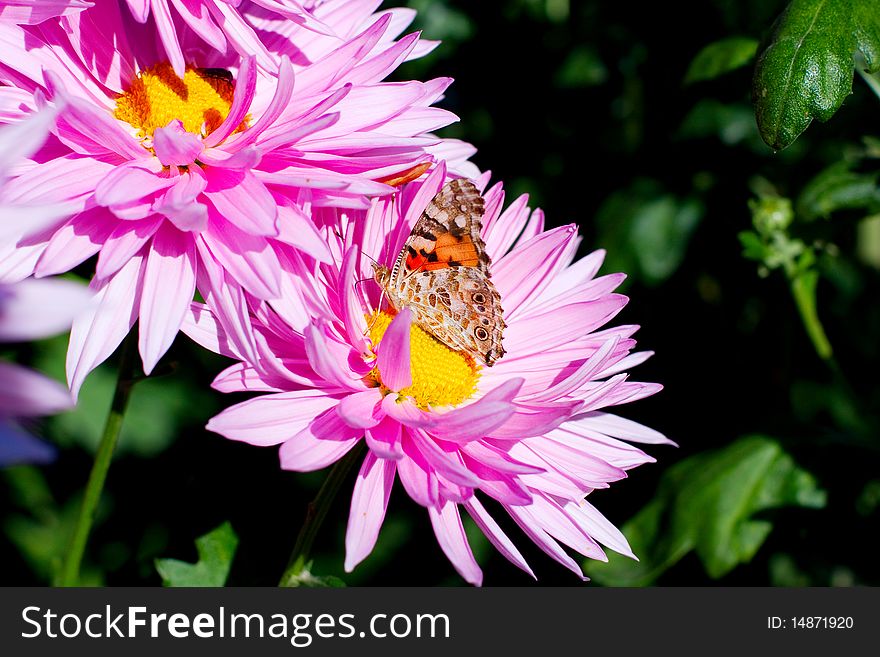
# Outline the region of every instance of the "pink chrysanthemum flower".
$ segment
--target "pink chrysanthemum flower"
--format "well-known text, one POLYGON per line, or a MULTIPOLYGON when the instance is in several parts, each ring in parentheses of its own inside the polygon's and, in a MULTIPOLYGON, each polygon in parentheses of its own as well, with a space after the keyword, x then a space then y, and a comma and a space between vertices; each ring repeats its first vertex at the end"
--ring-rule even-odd
POLYGON ((629 443, 670 443, 658 432, 608 412, 609 408, 654 394, 660 385, 630 381, 624 371, 646 359, 649 353, 633 353, 635 325, 601 329, 628 301, 614 292, 624 275, 595 276, 604 256, 599 251, 573 263, 579 240, 574 224, 544 232, 542 212, 530 212, 524 195, 502 213, 503 193, 499 184, 488 191, 482 235, 493 264, 491 273, 505 309, 504 357, 491 368, 481 367, 469 356, 450 349, 413 323, 408 308, 395 315, 379 306, 380 292, 371 277, 369 255, 390 266, 421 211, 440 188, 447 172, 442 164, 422 183, 408 183, 397 196, 377 199, 368 213, 348 213, 328 235, 335 261, 305 271, 297 298, 252 303, 250 315, 227 316, 224 309, 196 305, 184 332, 204 346, 242 361, 219 375, 213 384, 220 391, 258 391, 268 393, 227 409, 209 422, 208 428, 228 438, 262 446, 279 445, 282 468, 306 472, 329 466, 364 440, 368 450, 355 484, 346 539, 345 569, 349 571, 371 552, 383 521, 393 481, 398 478, 411 498, 427 509, 439 544, 458 572, 469 582, 480 585, 482 577, 463 530, 460 508, 464 508, 490 541, 509 560, 532 575, 525 560, 482 502, 504 510, 543 551, 579 575, 583 571, 562 545, 593 559, 606 559, 600 544, 632 557, 625 537, 584 497, 625 476, 628 469, 654 459, 629 443))
MULTIPOLYGON (((73 401, 66 387, 35 372, 15 364, 0 362, 0 466, 30 462, 44 462, 53 456, 53 449, 23 430, 17 420, 54 414, 72 407, 73 401)), ((19 342, 45 338, 67 330, 76 314, 85 308, 90 296, 85 287, 70 281, 29 279, 13 285, 0 285, 0 342, 19 342)), ((55 117, 55 111, 45 110, 18 125, 0 130, 0 191, 4 188, 8 171, 22 157, 35 151, 45 139, 55 117)), ((41 225, 58 218, 58 208, 13 206, 0 203, 0 216, 5 221, 29 222, 34 225, 41 225)), ((5 239, 4 226, 0 226, 0 240, 5 239)))
POLYGON ((50 141, 22 167, 0 200, 21 205, 63 205, 71 217, 49 227, 15 226, 13 238, 0 246, 0 282, 59 274, 98 254, 93 286, 99 302, 74 323, 68 355, 68 381, 75 394, 87 374, 109 356, 139 318, 139 349, 148 374, 173 341, 196 288, 216 305, 240 306, 245 292, 265 300, 282 294, 282 272, 300 257, 330 262, 328 247, 309 217, 313 207, 367 208, 369 196, 392 193, 393 185, 421 173, 440 151, 472 152, 468 145, 440 140, 425 134, 456 119, 447 111, 432 107, 450 81, 444 78, 428 82, 384 83, 380 82, 418 47, 418 33, 395 39, 407 25, 393 10, 371 18, 369 3, 326 3, 347 9, 325 17, 337 36, 325 36, 289 23, 283 40, 272 38, 273 52, 279 52, 277 76, 259 71, 252 56, 230 65, 229 57, 210 52, 189 64, 182 80, 112 1, 96 0, 93 9, 28 27, 0 22, 0 91, 0 121, 15 123, 28 115, 42 102, 65 104, 50 141), (300 42, 316 59, 287 57, 300 42))

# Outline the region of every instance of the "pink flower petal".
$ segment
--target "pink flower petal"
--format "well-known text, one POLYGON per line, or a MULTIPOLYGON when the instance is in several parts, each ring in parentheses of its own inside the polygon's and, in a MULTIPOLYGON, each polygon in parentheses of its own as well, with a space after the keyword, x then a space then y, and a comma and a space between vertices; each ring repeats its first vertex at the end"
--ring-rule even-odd
POLYGON ((68 16, 62 21, 65 31, 71 35, 70 43, 77 52, 80 60, 88 69, 95 78, 114 92, 123 92, 137 75, 132 65, 135 58, 127 40, 125 26, 117 3, 103 3, 99 10, 81 12, 68 16), (112 46, 108 47, 107 35, 112 35, 112 46))
POLYGON ((386 416, 381 422, 365 431, 365 438, 368 448, 377 456, 383 459, 397 460, 403 457, 403 451, 401 446, 402 428, 398 421, 386 416))
POLYGON ((47 70, 46 75, 50 90, 55 91, 55 96, 65 102, 65 109, 56 121, 59 137, 74 146, 73 150, 93 154, 114 153, 128 160, 146 159, 149 155, 136 139, 122 128, 121 123, 115 119, 102 107, 96 107, 86 100, 69 94, 64 88, 60 78, 47 70))
POLYGON ((34 417, 54 414, 73 407, 73 401, 70 392, 62 385, 38 373, 16 365, 0 362, 0 417, 34 417))
POLYGON ((473 403, 442 413, 433 413, 431 419, 430 432, 439 438, 461 443, 478 439, 490 434, 505 423, 516 411, 516 407, 511 401, 523 383, 523 379, 515 378, 502 384, 473 403))
POLYGON ((530 512, 528 507, 505 507, 508 512, 514 520, 539 548, 555 560, 570 570, 583 580, 587 579, 579 565, 565 551, 539 524, 530 512))
POLYGON ((470 516, 484 534, 500 553, 515 565, 537 580, 533 572, 522 555, 496 522, 475 496, 463 504, 470 516))
POLYGON ((238 392, 283 392, 289 387, 289 380, 279 377, 275 378, 269 377, 244 363, 239 362, 225 369, 216 376, 211 385, 213 389, 223 393, 238 392))
POLYGON ((346 425, 338 414, 335 408, 331 408, 316 418, 302 431, 282 444, 280 451, 281 467, 286 470, 305 472, 321 469, 337 461, 355 446, 360 439, 361 432, 346 425))
POLYGON ((281 269, 275 252, 266 238, 248 234, 215 214, 212 208, 209 212, 209 223, 207 229, 201 233, 198 241, 203 245, 203 258, 207 257, 220 264, 232 280, 244 287, 248 292, 261 299, 277 298, 280 294, 280 283, 281 269))
POLYGON ((638 560, 634 554, 622 532, 616 527, 592 505, 584 499, 578 503, 570 502, 565 505, 566 510, 573 518, 578 518, 587 533, 601 543, 622 555, 638 560))
POLYGON ((159 36, 172 67, 179 78, 183 78, 185 74, 185 62, 173 20, 167 0, 163 1, 151 2, 153 16, 159 36))
POLYGON ((573 418, 571 422, 567 422, 565 426, 575 431, 579 428, 590 429, 620 439, 649 444, 675 444, 659 432, 636 422, 611 414, 602 412, 593 412, 573 418))
POLYGON ((58 109, 50 106, 30 115, 25 119, 4 127, 0 134, 0 183, 7 176, 8 167, 33 154, 42 146, 45 141, 49 131, 54 124, 58 109))
POLYGON ((225 2, 210 2, 208 7, 217 23, 222 25, 227 41, 244 59, 251 58, 264 70, 274 74, 277 70, 277 64, 261 40, 254 31, 241 16, 236 8, 225 2))
POLYGON ((96 304, 75 319, 71 330, 67 361, 67 380, 75 399, 86 376, 96 367, 112 354, 135 322, 142 288, 143 256, 139 255, 133 258, 114 275, 96 294, 96 304))
POLYGON ((278 240, 291 245, 319 261, 328 264, 332 261, 332 257, 328 249, 326 240, 316 227, 311 218, 295 205, 287 205, 283 199, 276 199, 276 202, 281 203, 277 206, 278 220, 278 240))
POLYGON ((255 95, 256 81, 256 70, 253 56, 247 56, 242 59, 235 86, 233 102, 227 115, 222 124, 204 139, 203 143, 206 148, 211 148, 217 146, 233 133, 245 118, 255 95))
POLYGON ((247 147, 233 153, 230 152, 228 145, 224 144, 222 148, 209 148, 202 151, 198 157, 198 161, 202 164, 211 167, 216 167, 235 170, 248 170, 256 168, 260 164, 262 157, 261 150, 255 147, 247 147))
POLYGON ((510 322, 510 326, 505 330, 504 341, 506 349, 513 354, 534 354, 561 346, 588 335, 595 329, 605 324, 617 314, 629 300, 621 295, 613 294, 595 301, 570 304, 562 308, 510 322))
POLYGON ((64 203, 69 205, 71 213, 84 209, 86 198, 92 195, 96 187, 103 178, 116 169, 111 164, 90 158, 73 155, 68 155, 45 162, 16 178, 14 185, 7 185, 2 191, 2 198, 9 203, 27 205, 64 203))
POLYGON ((207 305, 216 309, 217 313, 214 317, 222 317, 222 324, 224 340, 235 353, 250 363, 258 360, 253 328, 251 324, 247 298, 242 287, 229 280, 226 273, 201 239, 197 242, 200 258, 199 276, 197 280, 197 288, 205 299, 207 305))
POLYGON ((346 572, 351 572, 357 564, 369 555, 375 545, 386 512, 395 475, 396 467, 393 461, 377 458, 372 452, 368 452, 358 475, 353 492, 345 541, 346 549, 344 568, 346 572))
POLYGON ((225 331, 211 310, 203 304, 193 303, 181 326, 181 330, 191 339, 199 345, 210 351, 233 358, 242 359, 243 357, 230 341, 225 331))
POLYGON ((412 319, 412 312, 407 308, 403 308, 391 322, 384 334, 378 347, 378 358, 377 362, 383 385, 391 390, 398 391, 412 385, 412 378, 410 366, 410 327, 412 319))
POLYGON ((462 462, 456 451, 447 451, 440 447, 436 441, 419 429, 410 429, 410 435, 413 443, 433 470, 455 484, 466 487, 477 487, 480 483, 480 479, 468 470, 462 462))
POLYGON ((549 286, 554 279, 557 272, 567 264, 570 258, 569 249, 573 241, 577 239, 577 225, 571 224, 541 234, 493 264, 492 271, 493 279, 504 301, 505 317, 509 323, 514 324, 511 320, 528 307, 529 303, 539 295, 542 290, 549 286))
POLYGON ((309 96, 330 89, 339 84, 344 79, 344 75, 371 51, 387 27, 390 21, 390 16, 379 17, 375 23, 360 34, 344 42, 338 47, 299 73, 297 80, 297 92, 309 96))
POLYGON ((66 331, 70 326, 75 316, 87 307, 92 297, 91 292, 83 285, 67 280, 40 280, 28 279, 6 289, 0 289, 0 341, 12 342, 42 339, 66 331))
POLYGON ((318 416, 333 408, 337 404, 337 400, 329 397, 319 390, 304 390, 264 395, 229 407, 209 421, 206 428, 232 440, 240 441, 259 446, 270 446, 279 444, 292 439, 303 431, 318 416))
POLYGON ((254 143, 263 133, 269 127, 276 123, 289 103, 294 87, 294 73, 288 55, 282 55, 274 95, 269 105, 257 121, 244 132, 232 138, 225 146, 231 152, 236 152, 254 143))
POLYGON ((343 300, 342 313, 347 336, 352 346, 362 354, 367 353, 368 343, 366 338, 367 330, 364 308, 356 289, 356 282, 359 257, 359 252, 356 246, 347 252, 341 268, 339 279, 343 300))
POLYGON ((401 438, 401 446, 405 455, 397 461, 398 472, 401 482, 410 498, 422 506, 429 507, 436 505, 439 499, 438 480, 424 457, 412 441, 408 430, 403 430, 401 438))
POLYGON ((150 5, 150 0, 126 0, 128 7, 136 21, 140 23, 145 23, 149 15, 150 5))
POLYGON ((174 340, 193 299, 196 281, 196 250, 193 241, 169 225, 159 230, 153 238, 144 273, 140 307, 139 346, 145 374, 149 375, 174 340))
POLYGON ((210 168, 207 173, 207 187, 203 194, 209 198, 221 216, 242 231, 257 236, 275 236, 279 233, 276 225, 277 211, 273 197, 263 184, 251 172, 228 169, 210 168))
POLYGON ((311 322, 305 329, 305 346, 310 365, 315 372, 328 382, 342 389, 355 391, 365 389, 364 385, 359 379, 354 377, 351 372, 345 365, 347 358, 341 358, 345 347, 328 336, 323 328, 311 322))
POLYGON ((225 55, 227 43, 223 32, 216 24, 212 18, 207 4, 201 0, 171 0, 177 10, 178 14, 193 31, 213 49, 225 55))
POLYGON ((153 204, 153 210, 167 217, 179 230, 187 232, 201 232, 206 228, 208 220, 208 208, 197 199, 207 187, 207 180, 205 175, 200 167, 192 167, 187 171, 182 173, 176 179, 173 186, 153 204))
POLYGON ((95 201, 100 205, 109 207, 124 206, 133 202, 152 196, 157 192, 172 186, 176 181, 172 178, 162 175, 162 169, 158 162, 127 162, 115 168, 104 177, 97 185, 95 189, 95 201))
POLYGON ((342 398, 339 404, 338 413, 345 423, 354 428, 368 428, 376 426, 384 417, 384 413, 381 409, 382 396, 378 388, 373 388, 348 395, 342 398))
POLYGON ((95 275, 99 279, 105 279, 113 275, 129 260, 140 251, 143 247, 152 237, 163 223, 163 219, 159 217, 154 217, 143 220, 119 222, 120 223, 103 243, 99 255, 95 275))
POLYGON ((174 120, 164 127, 157 128, 153 135, 153 149, 159 161, 164 165, 187 166, 193 164, 203 149, 202 141, 199 136, 185 130, 180 120, 174 120))
POLYGON ((476 586, 482 586, 482 572, 472 554, 456 504, 449 502, 442 502, 437 506, 429 506, 428 511, 435 534, 441 548, 457 571, 467 582, 476 586))
POLYGON ((99 251, 103 243, 110 235, 115 222, 109 212, 103 208, 94 208, 76 216, 56 231, 48 243, 35 268, 34 274, 39 277, 51 276, 69 271, 99 251))

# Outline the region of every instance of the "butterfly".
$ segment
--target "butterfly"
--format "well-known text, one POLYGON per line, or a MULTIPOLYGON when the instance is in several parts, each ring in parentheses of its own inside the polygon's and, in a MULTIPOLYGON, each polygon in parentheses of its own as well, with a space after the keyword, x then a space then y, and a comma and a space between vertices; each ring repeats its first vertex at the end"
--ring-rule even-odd
POLYGON ((504 323, 500 296, 491 280, 489 271, 490 261, 480 234, 485 201, 473 183, 465 179, 455 179, 448 182, 430 201, 413 228, 390 271, 385 265, 373 264, 374 278, 383 290, 395 310, 410 308, 415 323, 452 349, 470 354, 476 360, 490 367, 505 354, 502 342, 504 323))

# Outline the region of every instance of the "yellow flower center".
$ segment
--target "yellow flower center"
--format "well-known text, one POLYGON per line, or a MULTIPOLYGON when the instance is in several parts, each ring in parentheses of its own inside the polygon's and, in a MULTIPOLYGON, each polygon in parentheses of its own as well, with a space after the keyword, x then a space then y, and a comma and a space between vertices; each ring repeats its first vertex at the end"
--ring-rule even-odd
MULTIPOLYGON (((468 399, 475 391, 480 369, 472 357, 468 353, 452 350, 432 335, 413 323, 410 329, 410 364, 413 384, 397 393, 402 397, 410 397, 422 409, 441 406, 457 405, 468 399)), ((384 312, 367 317, 369 334, 375 348, 380 342, 394 315, 384 312)), ((386 390, 381 380, 381 375, 377 366, 367 376, 367 381, 386 390)))
MULTIPOLYGON (((170 63, 160 63, 143 70, 127 91, 119 95, 116 101, 115 116, 136 128, 140 138, 151 137, 156 129, 164 127, 176 119, 181 121, 186 131, 205 137, 218 128, 226 118, 232 105, 235 86, 233 80, 220 70, 187 68, 183 80, 175 74, 170 63)), ((236 132, 246 128, 246 119, 237 127, 236 132)))

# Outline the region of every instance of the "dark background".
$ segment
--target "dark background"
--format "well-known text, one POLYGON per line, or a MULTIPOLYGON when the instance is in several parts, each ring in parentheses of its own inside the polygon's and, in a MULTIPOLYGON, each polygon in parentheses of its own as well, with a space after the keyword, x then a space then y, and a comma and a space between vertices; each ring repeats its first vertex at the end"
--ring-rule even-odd
MULTIPOLYGON (((581 255, 601 246, 610 250, 604 272, 623 270, 629 274, 624 291, 632 300, 615 322, 640 324, 639 346, 657 354, 633 373, 638 380, 661 382, 664 392, 620 410, 622 414, 664 432, 680 446, 647 448, 659 462, 631 471, 629 478, 591 496, 591 501, 619 527, 653 499, 662 473, 677 462, 755 432, 774 436, 829 495, 824 509, 783 508, 767 514, 774 529, 752 560, 713 580, 696 555, 686 556, 656 581, 665 585, 844 585, 880 583, 876 531, 880 485, 876 434, 851 431, 846 414, 876 417, 880 287, 877 270, 855 256, 857 212, 804 226, 801 238, 822 244, 819 312, 857 404, 838 403, 842 388, 816 355, 804 331, 782 274, 759 277, 757 263, 743 259, 737 233, 751 226, 748 202, 761 176, 783 195, 796 195, 804 183, 876 131, 879 101, 857 78, 852 95, 830 123, 814 125, 787 150, 775 154, 759 139, 749 98, 751 65, 709 82, 682 84, 691 59, 708 43, 731 35, 765 38, 784 2, 723 0, 653 3, 547 0, 419 0, 417 29, 444 43, 427 58, 404 65, 394 79, 456 78, 442 104, 462 118, 441 134, 471 141, 479 150, 474 163, 506 183, 508 203, 524 191, 546 212, 549 227, 576 221, 584 238, 581 255), (647 241, 632 229, 648 208, 659 213, 657 229, 647 241)), ((275 450, 234 443, 201 429, 210 416, 243 397, 212 393, 207 384, 226 363, 179 338, 166 360, 180 364, 174 373, 138 387, 89 550, 85 573, 90 583, 159 585, 153 558, 197 559, 192 540, 229 519, 241 540, 229 581, 230 585, 274 585, 281 574, 304 513, 325 473, 304 475, 280 471, 275 450)), ((7 584, 45 584, 69 530, 114 382, 108 365, 85 384, 83 413, 49 422, 48 431, 61 446, 58 462, 41 469, 17 468, 6 473, 0 485, 0 506, 6 509, 0 553, 7 584)), ((340 575, 349 585, 457 585, 462 583, 436 544, 426 513, 397 488, 375 552, 351 575, 342 574, 343 540, 351 485, 343 490, 318 541, 315 573, 340 575)), ((474 534, 474 549, 489 585, 529 585, 532 581, 474 534)), ((544 585, 581 585, 573 575, 541 553, 514 526, 510 533, 544 585)), ((24 355, 41 369, 59 372, 64 340, 40 344, 24 355)))

